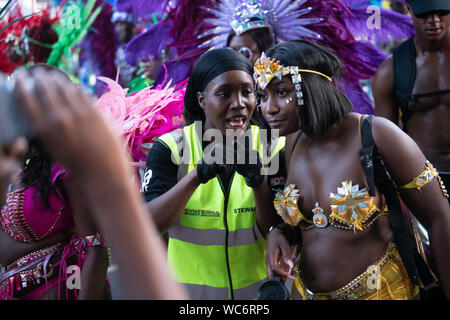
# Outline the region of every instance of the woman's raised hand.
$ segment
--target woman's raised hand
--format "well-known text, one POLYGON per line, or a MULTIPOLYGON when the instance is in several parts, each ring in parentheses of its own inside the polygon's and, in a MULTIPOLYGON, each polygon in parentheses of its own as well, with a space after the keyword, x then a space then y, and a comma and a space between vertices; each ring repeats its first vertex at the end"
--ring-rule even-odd
POLYGON ((121 152, 114 153, 120 150, 119 139, 110 129, 99 113, 94 109, 93 104, 85 94, 71 82, 58 72, 38 70, 31 77, 25 69, 17 73, 15 93, 20 99, 22 108, 41 143, 54 159, 60 162, 72 171, 82 174, 86 171, 108 169, 108 165, 115 156, 120 156, 121 152))

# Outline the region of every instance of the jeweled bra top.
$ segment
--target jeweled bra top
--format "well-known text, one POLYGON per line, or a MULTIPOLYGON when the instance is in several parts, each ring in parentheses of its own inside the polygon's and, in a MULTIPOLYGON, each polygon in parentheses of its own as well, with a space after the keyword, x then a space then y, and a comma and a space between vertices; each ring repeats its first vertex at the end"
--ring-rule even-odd
MULTIPOLYGON (((374 198, 369 196, 369 193, 366 188, 359 189, 359 185, 352 185, 352 181, 344 181, 341 188, 337 187, 337 194, 331 193, 329 197, 331 204, 331 214, 327 217, 324 213, 318 202, 316 202, 315 207, 312 211, 314 215, 312 220, 307 219, 303 214, 298 207, 297 202, 300 195, 300 191, 296 189, 294 184, 288 185, 284 190, 277 193, 274 201, 274 205, 277 213, 283 218, 284 222, 292 226, 300 225, 301 229, 308 229, 314 227, 324 228, 330 224, 335 227, 350 230, 365 230, 375 221, 377 217, 389 213, 385 204, 382 209, 377 208, 373 201, 374 198), (306 227, 301 225, 306 223, 306 227)), ((420 190, 429 183, 436 177, 445 198, 449 198, 448 193, 438 173, 431 163, 427 160, 425 164, 425 170, 415 177, 408 183, 401 186, 399 189, 415 189, 420 190)))
POLYGON ((312 212, 314 213, 312 220, 305 217, 298 207, 297 202, 300 195, 300 191, 296 189, 294 184, 288 185, 284 190, 277 193, 274 201, 274 205, 277 213, 283 218, 284 222, 292 226, 298 225, 303 229, 309 229, 314 227, 323 228, 329 225, 339 228, 348 230, 361 231, 367 229, 376 219, 379 215, 386 214, 387 210, 386 205, 380 210, 373 202, 373 197, 370 197, 366 188, 359 189, 359 185, 353 185, 351 181, 343 181, 341 187, 337 188, 337 194, 331 193, 329 197, 331 204, 331 214, 327 217, 317 201, 312 212))
MULTIPOLYGON (((50 194, 49 201, 50 208, 46 208, 43 204, 38 195, 37 188, 37 184, 26 188, 13 189, 10 185, 8 192, 6 202, 1 211, 0 220, 0 229, 14 238, 18 241, 29 243, 37 242, 51 234, 64 230, 71 229, 74 225, 71 211, 68 205, 60 195, 50 194)), ((53 183, 58 177, 64 179, 65 177, 60 165, 56 164, 52 169, 51 179, 53 183)))

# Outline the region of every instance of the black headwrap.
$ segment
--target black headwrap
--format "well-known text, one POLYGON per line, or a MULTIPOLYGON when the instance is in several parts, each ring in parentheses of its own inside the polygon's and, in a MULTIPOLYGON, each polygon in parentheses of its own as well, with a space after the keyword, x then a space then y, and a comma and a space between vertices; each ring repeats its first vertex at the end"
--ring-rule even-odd
POLYGON ((221 74, 228 71, 235 70, 242 70, 253 76, 253 65, 243 55, 232 49, 228 48, 221 49, 214 49, 207 52, 201 56, 194 66, 187 86, 184 101, 184 115, 187 125, 197 120, 205 121, 205 116, 203 110, 198 103, 197 96, 197 92, 201 92, 205 89, 209 82, 221 74))

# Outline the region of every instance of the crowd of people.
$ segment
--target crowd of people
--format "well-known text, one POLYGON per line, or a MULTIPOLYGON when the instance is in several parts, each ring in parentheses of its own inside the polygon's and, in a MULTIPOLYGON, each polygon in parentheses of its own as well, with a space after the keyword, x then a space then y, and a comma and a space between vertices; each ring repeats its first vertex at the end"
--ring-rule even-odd
MULTIPOLYGON (((22 63, 8 62, 0 75, 0 90, 6 97, 0 101, 0 271, 0 300, 111 299, 113 289, 106 273, 113 257, 118 268, 123 296, 128 299, 164 299, 227 300, 280 299, 278 294, 266 290, 272 278, 286 292, 282 299, 305 300, 392 300, 445 299, 450 296, 450 211, 448 191, 450 171, 449 106, 450 80, 445 70, 450 58, 450 3, 446 0, 400 0, 402 13, 380 7, 383 22, 394 26, 383 34, 371 35, 361 10, 365 1, 312 0, 132 1, 80 1, 72 3, 88 8, 83 25, 86 38, 61 42, 63 31, 47 45, 25 28, 21 36, 11 31, 2 56, 11 57, 13 51, 22 53, 22 63), (103 41, 88 33, 89 26, 117 31, 116 54, 110 65, 117 72, 116 81, 106 78, 101 54, 90 54, 89 41, 103 41), (85 86, 81 78, 83 67, 108 85, 99 89, 99 81, 85 86), (24 43, 50 49, 40 56, 23 51, 24 43), (78 67, 67 64, 73 54, 83 58, 78 67), (389 37, 392 56, 380 49, 389 37), (74 268, 79 284, 69 286, 74 268), (372 98, 362 81, 371 82, 372 98), (61 60, 55 61, 55 48, 60 48, 61 60), (151 23, 144 19, 153 11, 151 23), (293 286, 283 288, 289 278, 293 286)), ((53 21, 46 10, 46 35, 53 21)), ((4 9, 13 10, 14 1, 9 1, 4 9)))

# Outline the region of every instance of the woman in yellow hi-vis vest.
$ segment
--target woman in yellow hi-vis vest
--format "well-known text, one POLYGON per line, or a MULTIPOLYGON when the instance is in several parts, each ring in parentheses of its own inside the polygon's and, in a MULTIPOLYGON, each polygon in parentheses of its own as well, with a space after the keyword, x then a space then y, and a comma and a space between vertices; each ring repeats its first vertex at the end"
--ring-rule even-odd
MULTIPOLYGON (((258 287, 268 278, 265 263, 265 232, 278 220, 272 206, 263 206, 264 200, 273 195, 261 172, 261 161, 259 156, 263 154, 259 128, 248 124, 256 106, 254 90, 253 67, 244 56, 230 49, 217 49, 206 52, 195 64, 187 88, 185 98, 185 112, 186 126, 159 138, 152 147, 147 160, 147 166, 142 189, 146 198, 148 209, 161 232, 169 231, 168 261, 178 281, 185 285, 192 299, 256 299, 258 287), (220 157, 218 151, 227 150, 225 140, 219 149, 211 149, 211 133, 220 133, 214 137, 214 143, 231 135, 238 134, 239 130, 242 136, 247 136, 250 143, 244 148, 232 149, 231 157, 227 158, 230 153, 225 152, 220 157), (239 161, 241 155, 246 155, 246 161, 239 161), (251 158, 258 159, 252 164, 251 158)), ((283 147, 285 141, 281 139, 274 145, 274 154, 283 147)))

